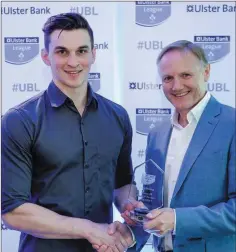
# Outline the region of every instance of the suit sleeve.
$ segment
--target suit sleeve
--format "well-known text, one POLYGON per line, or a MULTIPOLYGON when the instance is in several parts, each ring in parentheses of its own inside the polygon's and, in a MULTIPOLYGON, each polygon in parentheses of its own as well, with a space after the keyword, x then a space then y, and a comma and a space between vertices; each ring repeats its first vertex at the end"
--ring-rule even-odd
POLYGON ((150 234, 144 231, 142 227, 138 226, 136 227, 134 226, 130 228, 132 229, 132 230, 136 240, 136 244, 131 248, 130 248, 126 251, 129 252, 138 251, 138 252, 142 250, 148 240, 150 236, 150 234))
MULTIPOLYGON (((232 235, 236 234, 236 170, 235 161, 236 157, 235 152, 235 133, 231 142, 230 149, 228 157, 227 169, 228 175, 228 200, 225 202, 221 202, 211 207, 208 207, 201 205, 197 207, 181 208, 176 208, 176 236, 197 237, 221 236, 232 235)), ((214 175, 217 176, 217 174, 214 175)), ((214 188, 211 189, 214 190, 214 188)))

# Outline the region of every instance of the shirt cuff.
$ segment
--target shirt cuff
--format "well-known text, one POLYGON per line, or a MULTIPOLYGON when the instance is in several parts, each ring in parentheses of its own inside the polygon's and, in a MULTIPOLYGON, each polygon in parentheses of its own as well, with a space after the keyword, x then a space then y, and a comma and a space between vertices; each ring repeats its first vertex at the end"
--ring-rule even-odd
POLYGON ((176 213, 175 209, 172 210, 174 210, 174 214, 175 218, 174 221, 174 226, 173 235, 177 234, 176 233, 176 213))
POLYGON ((127 227, 131 233, 133 242, 128 248, 134 247, 133 246, 137 243, 136 242, 135 236, 132 230, 129 226, 129 225, 126 224, 127 227))

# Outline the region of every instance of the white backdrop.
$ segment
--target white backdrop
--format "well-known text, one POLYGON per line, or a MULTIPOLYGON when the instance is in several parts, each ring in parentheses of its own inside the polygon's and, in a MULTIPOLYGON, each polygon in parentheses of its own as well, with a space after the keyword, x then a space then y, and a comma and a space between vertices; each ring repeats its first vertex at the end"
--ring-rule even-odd
MULTIPOLYGON (((162 90, 161 83, 156 70, 156 59, 162 48, 175 40, 186 39, 200 44, 206 52, 211 65, 211 75, 208 85, 210 91, 217 99, 224 103, 235 107, 235 2, 173 2, 165 1, 139 2, 60 2, 56 3, 50 2, 38 3, 34 2, 2 3, 2 114, 15 105, 47 88, 51 75, 49 68, 45 66, 40 57, 40 51, 43 46, 43 34, 41 30, 44 23, 49 16, 62 12, 79 12, 88 20, 94 30, 95 42, 97 49, 97 59, 91 70, 90 80, 94 90, 108 98, 122 104, 129 113, 134 131, 132 157, 135 166, 144 160, 146 141, 146 137, 149 131, 156 123, 169 118, 172 107, 164 97, 162 90)), ((17 252, 19 232, 8 230, 7 231, 2 223, 2 252, 17 252)), ((115 211, 115 219, 121 220, 119 214, 115 211)), ((143 250, 152 251, 151 245, 143 250)))

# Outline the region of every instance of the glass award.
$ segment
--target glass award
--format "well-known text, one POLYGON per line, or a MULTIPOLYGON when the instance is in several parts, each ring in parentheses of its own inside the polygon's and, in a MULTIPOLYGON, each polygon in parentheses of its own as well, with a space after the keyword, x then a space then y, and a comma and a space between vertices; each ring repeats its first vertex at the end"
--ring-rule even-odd
POLYGON ((138 226, 142 226, 145 220, 145 216, 150 212, 150 210, 162 208, 164 205, 164 171, 151 159, 149 159, 134 168, 133 182, 130 188, 129 195, 129 200, 132 204, 133 199, 140 201, 144 204, 144 207, 138 208, 133 209, 130 213, 130 217, 138 226))

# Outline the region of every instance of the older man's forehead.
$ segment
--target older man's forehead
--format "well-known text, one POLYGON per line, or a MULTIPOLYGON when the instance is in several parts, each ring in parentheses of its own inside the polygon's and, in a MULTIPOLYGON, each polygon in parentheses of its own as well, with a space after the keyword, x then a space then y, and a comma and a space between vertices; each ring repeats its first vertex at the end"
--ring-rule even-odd
POLYGON ((159 63, 160 66, 166 65, 166 64, 170 66, 181 64, 182 65, 190 65, 191 63, 191 66, 199 66, 200 61, 192 52, 188 51, 174 50, 172 50, 164 54, 159 63))

